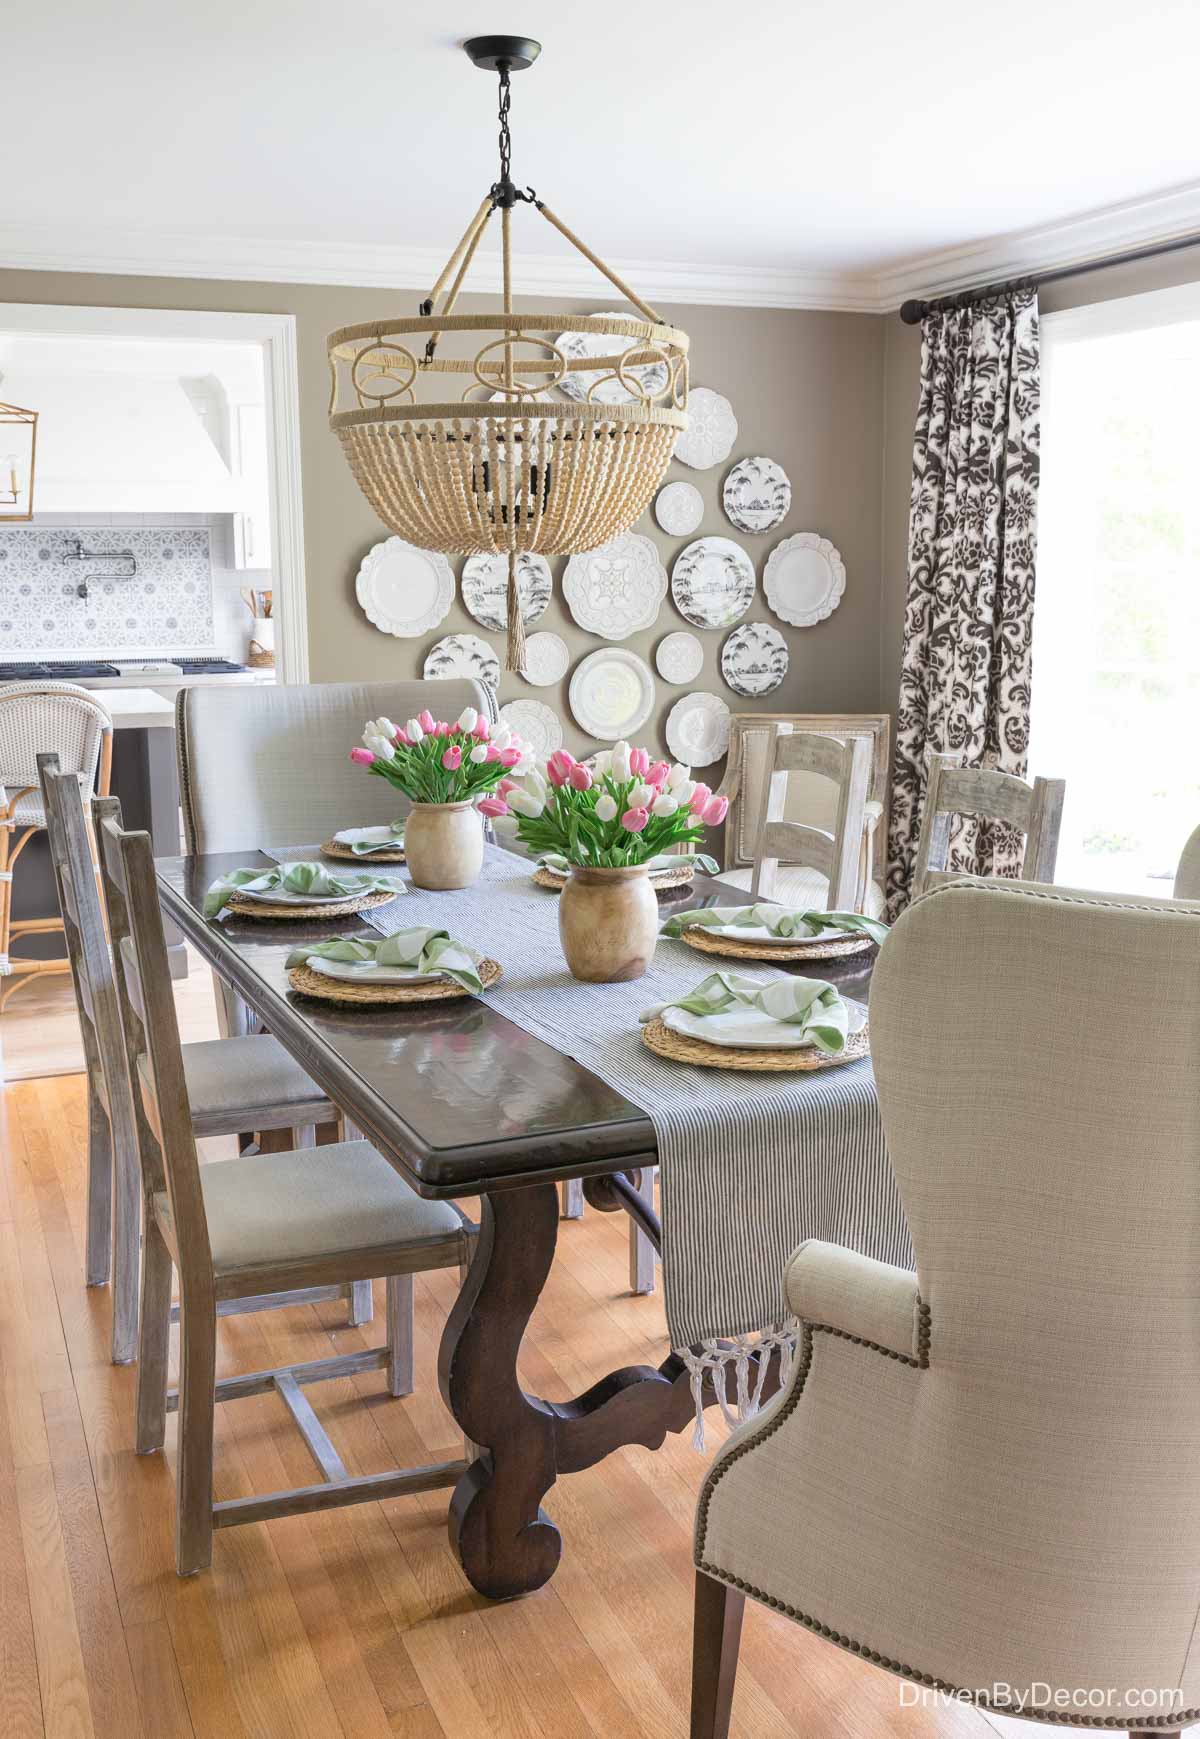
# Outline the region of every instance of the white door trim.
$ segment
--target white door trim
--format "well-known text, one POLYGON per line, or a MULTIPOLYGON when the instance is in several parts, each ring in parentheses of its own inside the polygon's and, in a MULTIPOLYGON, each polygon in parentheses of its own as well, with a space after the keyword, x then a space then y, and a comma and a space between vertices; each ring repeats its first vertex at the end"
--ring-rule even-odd
POLYGON ((278 680, 288 684, 308 681, 309 665, 300 446, 298 367, 295 316, 286 314, 193 310, 122 308, 0 302, 0 331, 40 334, 221 342, 258 342, 263 349, 270 451, 270 491, 276 594, 278 680))

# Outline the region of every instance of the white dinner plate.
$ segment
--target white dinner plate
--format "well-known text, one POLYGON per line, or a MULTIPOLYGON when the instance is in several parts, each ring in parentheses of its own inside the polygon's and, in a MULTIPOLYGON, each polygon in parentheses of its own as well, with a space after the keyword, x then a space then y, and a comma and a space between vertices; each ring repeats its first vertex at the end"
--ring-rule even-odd
POLYGON ((707 691, 698 691, 677 701, 666 720, 665 735, 671 756, 693 769, 710 765, 728 753, 731 711, 722 698, 707 691))
MULTIPOLYGON (((679 1008, 666 1008, 661 1018, 667 1028, 683 1035, 706 1042, 735 1049, 772 1050, 813 1048, 813 1038, 796 1025, 779 1021, 761 1009, 739 1005, 720 1013, 700 1016, 679 1008)), ((867 1009, 862 1005, 845 998, 848 1011, 848 1035, 856 1034, 867 1024, 867 1009)))
POLYGON ((783 621, 794 626, 811 626, 829 617, 840 602, 845 590, 846 572, 840 554, 830 541, 816 533, 804 532, 786 538, 772 551, 765 566, 763 584, 768 607, 783 621))
POLYGON ((334 894, 302 894, 284 890, 270 891, 251 890, 247 888, 234 889, 238 898, 273 905, 292 905, 307 906, 343 902, 376 891, 371 889, 350 889, 344 893, 334 894))
POLYGON ((835 927, 826 927, 813 934, 801 936, 778 936, 764 926, 738 926, 733 924, 717 926, 695 926, 700 933, 743 941, 792 948, 835 939, 847 939, 854 934, 835 927))
POLYGON ((632 737, 645 723, 654 708, 655 687, 652 675, 644 660, 625 648, 613 646, 591 653, 575 668, 569 687, 569 703, 572 714, 582 729, 597 739, 611 741, 632 737))
POLYGON ((361 563, 356 580, 356 599, 370 621, 382 631, 400 637, 417 637, 437 626, 447 615, 455 596, 454 574, 444 554, 415 546, 395 535, 375 545, 361 563))
POLYGON ((371 962, 345 962, 314 955, 306 959, 306 966, 319 974, 347 982, 396 983, 410 982, 417 979, 427 981, 444 979, 447 975, 443 973, 420 972, 414 968, 379 966, 371 962))

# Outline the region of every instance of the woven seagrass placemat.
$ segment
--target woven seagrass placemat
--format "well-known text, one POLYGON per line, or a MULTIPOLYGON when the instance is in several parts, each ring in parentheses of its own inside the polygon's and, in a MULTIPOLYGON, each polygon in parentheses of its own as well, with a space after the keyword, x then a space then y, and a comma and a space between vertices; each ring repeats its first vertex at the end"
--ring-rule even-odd
MULTIPOLYGON (((291 987, 301 994, 347 1006, 372 1006, 414 1004, 470 996, 476 994, 449 977, 424 982, 404 983, 357 983, 333 978, 317 972, 305 965, 289 969, 288 977, 291 987)), ((501 978, 503 969, 494 959, 484 959, 479 963, 483 990, 487 990, 501 978)))
POLYGON ((273 904, 265 901, 241 899, 236 893, 227 901, 227 908, 244 917, 297 921, 315 918, 330 918, 344 916, 371 909, 388 903, 396 897, 394 893, 381 890, 352 896, 336 901, 324 901, 311 904, 273 904))
POLYGON ((367 854, 356 853, 348 846, 332 839, 321 844, 320 852, 327 857, 364 863, 382 862, 391 863, 400 863, 405 861, 405 853, 402 847, 377 849, 367 854))
POLYGON ((680 939, 697 951, 729 957, 763 961, 787 961, 828 959, 861 952, 873 946, 869 936, 850 936, 843 939, 812 942, 798 942, 794 945, 741 940, 726 936, 718 936, 698 926, 682 929, 680 939))
POLYGON ((785 1072, 822 1070, 856 1061, 869 1054, 869 1031, 867 1027, 847 1038, 846 1047, 840 1054, 830 1055, 813 1047, 783 1050, 750 1050, 717 1045, 674 1032, 657 1019, 642 1027, 643 1042, 658 1055, 680 1062, 747 1072, 785 1072))

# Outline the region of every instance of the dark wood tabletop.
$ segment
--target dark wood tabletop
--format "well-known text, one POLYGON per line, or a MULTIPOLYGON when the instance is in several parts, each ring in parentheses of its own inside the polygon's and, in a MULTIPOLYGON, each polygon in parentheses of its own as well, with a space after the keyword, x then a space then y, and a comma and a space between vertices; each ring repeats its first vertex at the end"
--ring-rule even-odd
MULTIPOLYGON (((212 922, 202 916, 204 893, 218 877, 238 868, 273 864, 258 850, 157 860, 163 908, 193 945, 422 1195, 452 1197, 566 1178, 594 1176, 657 1162, 654 1128, 647 1114, 575 1060, 530 1035, 478 998, 408 1009, 339 1009, 299 997, 288 986, 285 960, 297 943, 337 934, 379 935, 358 917, 288 924, 227 916, 212 922)), ((698 872, 692 887, 659 897, 664 912, 697 904, 746 904, 749 894, 698 872)), ((820 973, 862 1001, 867 995, 874 950, 844 960, 821 962, 820 973)))

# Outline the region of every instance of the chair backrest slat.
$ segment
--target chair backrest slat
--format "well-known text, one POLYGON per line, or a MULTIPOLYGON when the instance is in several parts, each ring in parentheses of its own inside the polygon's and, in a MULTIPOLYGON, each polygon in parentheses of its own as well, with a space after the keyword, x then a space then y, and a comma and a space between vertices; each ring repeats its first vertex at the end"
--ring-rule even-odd
MULTIPOLYGON (((869 742, 872 756, 867 803, 878 806, 874 831, 880 840, 886 837, 886 809, 890 767, 890 717, 886 714, 788 714, 748 713, 732 715, 726 774, 721 787, 731 802, 724 832, 724 868, 730 870, 752 865, 762 820, 761 808, 766 762, 776 724, 788 724, 795 735, 812 733, 844 739, 863 735, 869 742)), ((836 796, 827 779, 796 770, 788 784, 785 818, 828 829, 832 827, 836 813, 836 796)))
POLYGON ((828 909, 851 910, 861 906, 865 892, 861 874, 865 811, 871 771, 872 746, 864 734, 841 739, 817 733, 795 733, 788 722, 776 722, 768 755, 760 811, 762 818, 751 883, 752 898, 773 898, 778 865, 782 861, 814 869, 828 879, 828 909), (798 770, 832 781, 837 793, 832 829, 819 828, 785 819, 788 777, 798 770))
POLYGON ((1054 880, 1065 790, 1064 780, 1036 778, 1032 784, 999 770, 963 767, 959 753, 930 755, 922 822, 910 893, 913 900, 931 888, 955 879, 958 873, 947 869, 954 816, 993 820, 1009 826, 1026 836, 1020 874, 1023 880, 1050 883, 1054 880))

